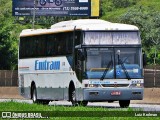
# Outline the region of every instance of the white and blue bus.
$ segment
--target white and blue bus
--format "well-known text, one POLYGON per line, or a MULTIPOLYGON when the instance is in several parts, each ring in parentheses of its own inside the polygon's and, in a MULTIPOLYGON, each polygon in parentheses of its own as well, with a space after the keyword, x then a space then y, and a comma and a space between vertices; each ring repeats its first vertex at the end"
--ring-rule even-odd
POLYGON ((120 107, 128 107, 130 103, 130 100, 142 100, 143 98, 144 85, 143 68, 142 48, 139 30, 136 26, 131 25, 107 22, 108 21, 93 19, 82 19, 78 20, 74 20, 61 22, 52 25, 50 29, 27 29, 22 31, 20 35, 18 68, 19 86, 20 94, 26 98, 31 98, 33 102, 47 104, 51 101, 64 100, 71 101, 74 106, 80 104, 86 106, 88 102, 92 102, 109 101, 107 102, 119 101, 120 107))

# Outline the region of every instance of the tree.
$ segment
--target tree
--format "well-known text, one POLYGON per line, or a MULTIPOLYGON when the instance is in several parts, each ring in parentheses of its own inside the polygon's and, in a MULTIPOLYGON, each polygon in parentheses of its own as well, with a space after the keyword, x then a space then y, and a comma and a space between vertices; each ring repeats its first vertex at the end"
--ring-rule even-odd
POLYGON ((125 7, 123 8, 130 6, 130 5, 134 5, 138 2, 135 2, 138 0, 111 0, 113 5, 116 7, 114 8, 118 8, 125 7))
POLYGON ((146 51, 148 58, 149 58, 148 61, 149 64, 153 64, 155 60, 159 64, 160 64, 160 60, 158 60, 160 53, 158 50, 160 49, 160 22, 159 24, 160 17, 160 13, 155 11, 154 8, 150 7, 144 8, 140 6, 140 7, 132 9, 131 9, 123 15, 120 18, 120 22, 131 24, 138 26, 140 29, 142 41, 142 43, 144 51, 146 51), (154 53, 153 51, 154 49, 154 53))
POLYGON ((16 36, 17 34, 18 33, 14 32, 15 26, 13 23, 13 17, 11 15, 11 5, 12 1, 1 0, 0 3, 2 7, 0 7, 0 22, 1 20, 0 29, 1 27, 0 32, 0 57, 1 55, 0 62, 0 69, 14 69, 17 65, 17 46, 18 44, 16 36))

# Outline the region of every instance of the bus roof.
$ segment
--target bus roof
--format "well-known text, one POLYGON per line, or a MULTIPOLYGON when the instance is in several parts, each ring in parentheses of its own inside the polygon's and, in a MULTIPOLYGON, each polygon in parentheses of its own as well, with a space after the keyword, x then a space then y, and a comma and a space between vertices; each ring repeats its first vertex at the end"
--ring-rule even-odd
POLYGON ((57 23, 53 25, 52 25, 50 29, 26 29, 21 32, 20 37, 29 36, 39 35, 44 34, 49 34, 61 32, 73 31, 74 29, 79 30, 103 30, 107 31, 108 29, 108 31, 112 30, 121 31, 123 30, 128 31, 137 31, 138 29, 139 28, 133 25, 124 24, 118 23, 113 23, 106 21, 98 19, 80 19, 78 20, 74 20, 64 21, 57 23))

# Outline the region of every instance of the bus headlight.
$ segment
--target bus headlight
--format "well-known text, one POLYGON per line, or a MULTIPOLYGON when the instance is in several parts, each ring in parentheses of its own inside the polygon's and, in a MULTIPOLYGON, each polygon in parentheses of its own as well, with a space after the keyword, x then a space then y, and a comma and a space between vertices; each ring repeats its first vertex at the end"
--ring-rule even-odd
POLYGON ((88 81, 90 80, 83 80, 83 82, 82 82, 84 87, 88 87, 92 88, 97 87, 101 87, 101 85, 99 84, 92 84, 88 81))
POLYGON ((89 87, 89 80, 84 80, 82 81, 83 87, 89 87))
POLYGON ((84 87, 90 87, 91 88, 96 87, 100 87, 100 85, 98 84, 85 84, 84 87))
POLYGON ((89 84, 89 87, 100 87, 100 85, 98 84, 89 84))
POLYGON ((135 87, 140 88, 144 87, 144 82, 141 78, 141 80, 132 80, 130 86, 128 87, 135 87))
POLYGON ((132 84, 128 87, 137 87, 141 88, 145 86, 144 85, 143 83, 135 83, 137 84, 132 84))

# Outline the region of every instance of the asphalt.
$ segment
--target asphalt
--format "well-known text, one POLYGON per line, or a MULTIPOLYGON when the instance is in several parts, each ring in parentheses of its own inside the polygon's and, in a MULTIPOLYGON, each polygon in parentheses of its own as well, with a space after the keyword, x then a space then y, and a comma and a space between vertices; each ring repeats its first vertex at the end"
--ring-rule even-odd
MULTIPOLYGON (((160 88, 145 88, 144 91, 144 96, 143 100, 132 100, 131 103, 140 104, 160 104, 160 88)), ((23 97, 19 95, 18 87, 0 87, 0 99, 24 99, 23 97)))

